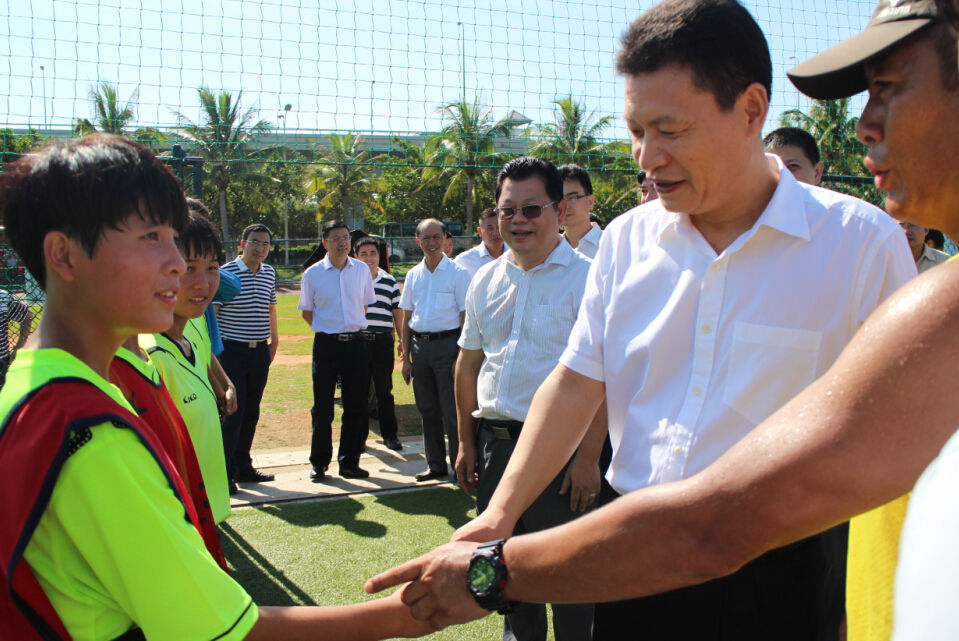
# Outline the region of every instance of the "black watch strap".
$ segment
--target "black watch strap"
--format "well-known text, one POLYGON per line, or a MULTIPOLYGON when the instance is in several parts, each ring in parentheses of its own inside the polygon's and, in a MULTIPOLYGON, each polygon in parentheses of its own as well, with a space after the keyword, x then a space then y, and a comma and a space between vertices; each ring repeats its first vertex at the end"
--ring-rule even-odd
POLYGON ((503 548, 506 538, 481 544, 473 553, 469 566, 467 581, 469 590, 479 605, 485 609, 503 614, 509 614, 513 612, 512 603, 505 600, 502 593, 508 579, 508 572, 503 557, 503 548), (474 585, 472 578, 474 566, 481 564, 492 570, 493 576, 492 581, 481 589, 474 585))

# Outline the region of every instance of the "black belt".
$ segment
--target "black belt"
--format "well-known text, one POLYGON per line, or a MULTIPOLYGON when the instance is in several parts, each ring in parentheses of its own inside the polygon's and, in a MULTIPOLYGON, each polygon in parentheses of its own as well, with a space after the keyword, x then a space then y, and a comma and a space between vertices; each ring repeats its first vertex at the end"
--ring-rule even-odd
POLYGON ((315 333, 319 336, 327 337, 342 342, 352 341, 361 337, 361 332, 331 333, 319 332, 315 333))
POLYGON ((489 429, 497 439, 506 440, 517 440, 521 432, 523 426, 522 422, 511 420, 494 420, 482 418, 479 421, 479 427, 489 429))
POLYGON ((254 341, 244 341, 229 339, 223 339, 223 343, 230 343, 249 348, 254 349, 261 345, 266 343, 266 339, 262 340, 254 341))
POLYGON ((390 332, 378 332, 362 331, 361 334, 363 338, 367 341, 371 342, 375 342, 379 336, 390 337, 390 332))
POLYGON ((457 328, 438 332, 422 332, 412 331, 413 337, 419 339, 427 341, 437 340, 460 335, 461 328, 457 328))

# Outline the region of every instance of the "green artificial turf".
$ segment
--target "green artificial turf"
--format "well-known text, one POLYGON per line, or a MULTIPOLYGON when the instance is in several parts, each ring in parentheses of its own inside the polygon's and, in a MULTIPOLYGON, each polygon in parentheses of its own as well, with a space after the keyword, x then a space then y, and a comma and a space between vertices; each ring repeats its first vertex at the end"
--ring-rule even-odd
MULTIPOLYGON (((341 605, 373 598, 362 591, 365 579, 447 542, 453 531, 475 515, 475 501, 460 491, 449 487, 397 493, 311 502, 300 502, 260 508, 237 510, 221 528, 224 549, 234 576, 259 605, 341 605)), ((502 618, 494 614, 479 621, 446 629, 428 637, 432 639, 472 641, 500 639, 502 618)))

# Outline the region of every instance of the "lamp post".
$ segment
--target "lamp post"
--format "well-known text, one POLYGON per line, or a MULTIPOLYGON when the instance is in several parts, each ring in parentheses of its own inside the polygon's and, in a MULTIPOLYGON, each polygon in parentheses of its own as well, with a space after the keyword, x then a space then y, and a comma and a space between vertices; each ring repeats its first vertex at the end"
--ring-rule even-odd
MULTIPOLYGON (((284 257, 285 265, 289 266, 289 252, 290 248, 289 229, 289 203, 287 198, 283 198, 283 205, 284 233, 285 244, 284 251, 284 257)), ((286 161, 286 128, 290 111, 293 109, 293 104, 287 103, 283 109, 284 113, 279 115, 277 119, 282 119, 283 147, 283 160, 286 161)))

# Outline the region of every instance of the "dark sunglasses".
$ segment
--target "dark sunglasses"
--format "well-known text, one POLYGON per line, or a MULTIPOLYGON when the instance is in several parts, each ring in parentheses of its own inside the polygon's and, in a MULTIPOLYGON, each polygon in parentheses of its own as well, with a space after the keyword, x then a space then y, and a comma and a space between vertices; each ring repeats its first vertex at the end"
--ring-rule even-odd
POLYGON ((509 220, 513 218, 519 210, 526 219, 534 219, 539 217, 542 213, 543 209, 558 204, 559 201, 553 201, 542 205, 527 205, 520 207, 498 207, 495 210, 499 218, 503 220, 509 220))

